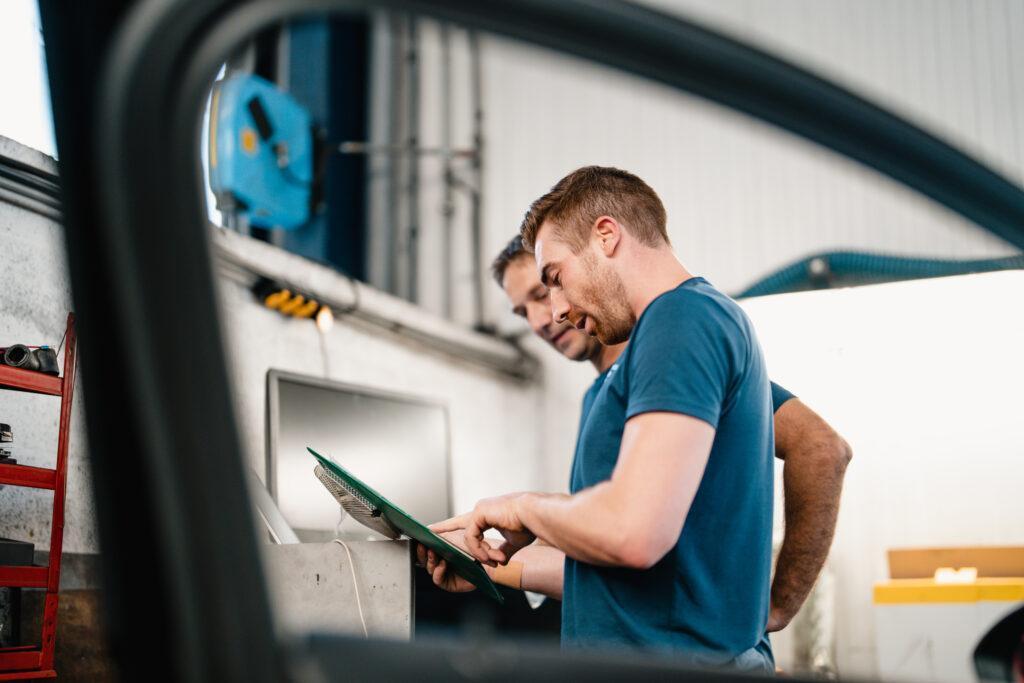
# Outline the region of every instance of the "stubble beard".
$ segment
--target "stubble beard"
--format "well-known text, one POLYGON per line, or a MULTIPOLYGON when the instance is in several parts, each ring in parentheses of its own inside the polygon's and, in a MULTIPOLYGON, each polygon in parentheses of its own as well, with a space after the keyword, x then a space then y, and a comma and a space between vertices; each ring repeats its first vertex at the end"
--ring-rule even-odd
POLYGON ((594 324, 595 336, 604 345, 614 345, 627 341, 637 320, 628 303, 628 296, 620 276, 608 266, 600 266, 592 253, 583 259, 590 275, 584 295, 590 307, 595 313, 592 317, 594 324))

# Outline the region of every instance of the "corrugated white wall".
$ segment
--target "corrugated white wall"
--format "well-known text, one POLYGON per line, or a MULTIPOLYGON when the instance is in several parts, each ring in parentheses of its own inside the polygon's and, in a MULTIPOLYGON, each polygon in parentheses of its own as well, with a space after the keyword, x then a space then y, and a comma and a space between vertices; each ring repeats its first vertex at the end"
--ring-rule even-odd
MULTIPOLYGON (((742 115, 646 81, 570 57, 492 36, 483 40, 485 111, 485 257, 495 254, 516 230, 527 206, 569 170, 591 163, 614 165, 637 172, 657 190, 667 205, 671 238, 683 262, 727 292, 734 292, 796 259, 821 250, 855 249, 938 257, 984 257, 1011 254, 1018 250, 930 201, 853 162, 742 115)), ((966 0, 775 0, 662 0, 650 3, 750 41, 824 75, 900 113, 984 159, 1019 183, 1024 175, 1024 4, 1010 0, 977 3, 966 0)), ((549 402, 544 433, 549 488, 565 486, 579 408, 573 397, 581 395, 590 375, 552 357, 548 359, 548 388, 565 398, 549 402)), ((503 330, 522 329, 509 313, 501 292, 491 284, 486 290, 488 312, 503 330)))
MULTIPOLYGON (((734 292, 795 259, 820 250, 857 249, 936 257, 987 257, 1015 253, 1017 249, 874 172, 778 130, 684 94, 572 58, 492 37, 484 42, 486 149, 485 240, 487 255, 495 254, 515 231, 528 204, 572 168, 593 163, 621 166, 642 175, 662 196, 668 209, 670 233, 682 261, 726 291, 734 292)), ((977 156, 1020 184, 1024 178, 1024 3, 1014 1, 850 0, 665 0, 653 3, 763 46, 892 109, 977 156)), ((869 423, 852 471, 838 550, 839 564, 861 558, 861 562, 839 569, 839 666, 844 675, 870 675, 875 667, 867 586, 882 575, 878 529, 886 528, 888 512, 875 510, 871 474, 891 475, 884 489, 892 494, 892 514, 903 514, 899 493, 909 487, 919 503, 931 490, 906 459, 888 469, 868 442, 883 442, 897 425, 879 424, 872 437, 869 423)), ((543 434, 548 488, 564 488, 574 441, 579 398, 593 374, 585 365, 567 363, 545 348, 538 351, 547 366, 543 434)), ((993 541, 999 535, 971 536, 972 521, 966 519, 956 538, 944 536, 939 524, 884 537, 886 543, 993 541)), ((506 330, 516 328, 498 288, 488 288, 488 309, 506 330)), ((790 369, 786 379, 814 405, 816 387, 801 385, 800 373, 790 369)), ((830 412, 840 427, 868 418, 844 410, 830 412)), ((916 440, 923 423, 898 432, 897 441, 916 440)), ((771 346, 784 348, 788 338, 775 326, 771 346)), ((836 368, 807 368, 810 373, 841 372, 836 368)), ((936 491, 950 483, 937 472, 936 491)), ((763 306, 762 317, 775 309, 763 306)))
POLYGON ((1024 4, 1013 0, 859 0, 778 0, 768 3, 751 0, 644 0, 646 4, 685 16, 757 44, 828 77, 892 109, 975 154, 1018 182, 1024 179, 1024 44, 1024 4))
MULTIPOLYGON (((936 256, 1000 256, 1014 249, 940 208, 868 170, 779 131, 697 99, 598 66, 504 40, 490 40, 486 49, 487 121, 487 226, 492 250, 515 228, 526 206, 567 171, 587 163, 614 164, 638 172, 662 195, 669 212, 671 234, 682 259, 726 290, 736 290, 785 263, 815 250, 842 247, 936 256)), ((1019 181, 1024 170, 1023 124, 1024 4, 1009 2, 973 3, 864 2, 667 0, 657 4, 695 17, 778 52, 890 107, 985 158, 1019 181)))

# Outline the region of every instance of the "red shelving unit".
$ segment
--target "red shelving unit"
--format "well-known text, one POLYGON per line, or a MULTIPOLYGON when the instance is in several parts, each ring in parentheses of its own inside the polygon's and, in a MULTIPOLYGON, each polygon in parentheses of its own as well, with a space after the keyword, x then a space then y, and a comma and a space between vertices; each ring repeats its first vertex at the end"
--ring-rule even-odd
POLYGON ((42 588, 46 589, 40 646, 25 646, 0 649, 0 681, 55 678, 54 655, 63 531, 67 468, 67 449, 75 378, 76 342, 74 315, 70 312, 67 319, 62 378, 0 364, 0 389, 20 391, 61 397, 60 421, 56 465, 54 469, 20 465, 0 464, 0 484, 50 490, 54 491, 49 563, 47 567, 27 566, 0 566, 0 586, 7 587, 42 588))

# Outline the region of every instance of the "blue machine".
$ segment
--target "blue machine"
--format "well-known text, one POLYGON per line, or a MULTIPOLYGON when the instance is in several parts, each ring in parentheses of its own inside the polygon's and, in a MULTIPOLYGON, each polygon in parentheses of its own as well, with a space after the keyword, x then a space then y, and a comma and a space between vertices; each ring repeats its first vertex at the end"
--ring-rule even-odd
POLYGON ((310 218, 315 176, 314 171, 315 148, 310 114, 299 103, 265 79, 251 75, 234 75, 215 83, 211 99, 209 161, 210 185, 219 209, 245 219, 253 226, 293 230, 307 223, 310 218))

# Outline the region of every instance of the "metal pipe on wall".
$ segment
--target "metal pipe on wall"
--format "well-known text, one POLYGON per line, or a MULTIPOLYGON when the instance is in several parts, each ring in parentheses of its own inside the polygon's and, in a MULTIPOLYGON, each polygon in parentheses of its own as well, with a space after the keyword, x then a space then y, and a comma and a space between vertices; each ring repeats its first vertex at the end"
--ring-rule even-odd
POLYGON ((417 304, 419 299, 418 282, 419 242, 419 173, 420 158, 418 154, 420 121, 419 24, 416 15, 409 15, 407 19, 406 72, 408 77, 406 105, 408 132, 406 142, 408 149, 406 159, 406 260, 407 266, 406 299, 417 304))
POLYGON ((359 141, 357 150, 347 148, 348 143, 342 143, 337 150, 343 154, 366 153, 367 183, 366 251, 367 267, 367 282, 383 291, 390 291, 394 236, 391 215, 393 208, 393 169, 396 159, 390 155, 372 154, 368 150, 393 146, 394 112, 394 19, 391 13, 378 11, 371 14, 371 44, 369 70, 369 123, 367 141, 359 141))
MULTIPOLYGON (((413 302, 419 302, 419 273, 421 216, 420 195, 420 162, 424 156, 441 156, 443 189, 441 234, 441 314, 449 320, 455 313, 454 240, 457 191, 465 192, 469 203, 469 229, 472 302, 471 321, 475 330, 488 331, 485 313, 483 235, 482 225, 483 119, 482 73, 479 40, 475 32, 466 33, 470 73, 469 92, 472 111, 472 144, 467 147, 454 148, 452 33, 450 24, 442 23, 440 27, 441 73, 441 140, 438 146, 420 146, 420 31, 418 20, 412 15, 392 14, 387 17, 387 36, 376 33, 375 41, 389 40, 389 50, 377 49, 377 55, 387 55, 389 69, 378 69, 375 74, 389 73, 389 97, 386 103, 379 94, 374 101, 375 111, 387 104, 388 132, 385 140, 378 137, 370 141, 342 141, 336 150, 344 154, 364 154, 368 157, 386 159, 387 179, 384 189, 374 174, 369 174, 378 190, 370 218, 371 224, 380 226, 387 235, 387 263, 375 261, 370 280, 384 290, 413 302), (391 201, 381 199, 381 191, 390 193, 391 201), (459 169, 456 160, 466 161, 466 168, 459 169)), ((379 258, 382 249, 376 248, 372 253, 379 258)))
MULTIPOLYGON (((387 190, 390 197, 385 203, 386 228, 388 237, 387 243, 386 280, 387 284, 386 291, 397 295, 399 291, 400 234, 397 195, 400 184, 400 158, 389 158, 387 190)), ((401 57, 404 47, 399 14, 388 14, 391 42, 389 55, 390 63, 390 81, 392 85, 388 111, 388 127, 387 144, 394 144, 401 138, 402 122, 400 103, 405 75, 404 63, 401 57)))
POLYGON ((482 196, 483 112, 482 77, 479 42, 477 31, 470 31, 468 35, 471 75, 471 98, 473 109, 473 145, 475 154, 472 159, 471 217, 472 263, 472 270, 474 294, 474 328, 481 331, 487 328, 484 310, 484 283, 482 277, 483 248, 482 243, 482 196))
POLYGON ((211 225, 210 238, 220 274, 249 288, 259 276, 286 283, 332 307, 337 316, 368 326, 380 334, 391 334, 462 362, 467 362, 504 373, 511 377, 527 380, 535 379, 539 371, 539 363, 533 356, 509 342, 473 332, 436 316, 415 305, 354 280, 331 268, 257 240, 242 237, 211 225))
POLYGON ((454 196, 452 158, 452 85, 451 38, 449 23, 442 23, 440 29, 441 55, 442 123, 441 144, 444 156, 443 167, 442 239, 442 314, 447 319, 452 319, 453 297, 453 266, 452 251, 453 243, 452 236, 454 212, 454 196))

